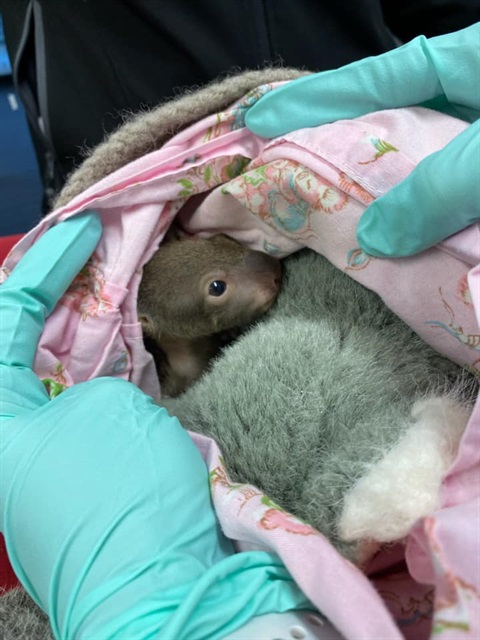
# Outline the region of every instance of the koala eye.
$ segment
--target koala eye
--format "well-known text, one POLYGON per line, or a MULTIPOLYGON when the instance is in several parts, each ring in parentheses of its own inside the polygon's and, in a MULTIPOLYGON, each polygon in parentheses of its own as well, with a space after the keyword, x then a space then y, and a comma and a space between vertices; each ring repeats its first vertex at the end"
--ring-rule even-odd
POLYGON ((218 280, 210 283, 208 292, 210 296, 218 297, 224 294, 227 288, 227 284, 224 281, 218 280))

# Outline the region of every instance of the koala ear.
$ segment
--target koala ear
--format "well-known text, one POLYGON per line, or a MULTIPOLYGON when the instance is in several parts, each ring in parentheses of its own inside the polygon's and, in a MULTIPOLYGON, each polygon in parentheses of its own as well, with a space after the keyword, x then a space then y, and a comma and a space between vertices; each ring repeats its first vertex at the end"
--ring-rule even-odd
POLYGON ((167 242, 171 243, 172 242, 181 240, 190 236, 184 231, 176 224, 172 223, 166 233, 164 237, 163 242, 167 242))
POLYGON ((138 319, 142 327, 143 333, 149 337, 155 337, 155 323, 150 315, 139 312, 138 319))

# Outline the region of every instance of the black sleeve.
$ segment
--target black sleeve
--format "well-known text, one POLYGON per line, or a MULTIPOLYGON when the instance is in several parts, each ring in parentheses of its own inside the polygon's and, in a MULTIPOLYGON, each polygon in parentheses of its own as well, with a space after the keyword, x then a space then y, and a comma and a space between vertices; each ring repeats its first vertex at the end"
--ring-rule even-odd
POLYGON ((402 41, 406 42, 421 34, 432 37, 445 34, 465 28, 480 21, 480 0, 402 0, 382 0, 382 5, 386 22, 389 27, 402 41))
MULTIPOLYGON (((82 160, 82 147, 93 147, 122 122, 122 113, 153 106, 189 87, 202 85, 227 72, 259 68, 269 64, 306 68, 314 71, 334 68, 364 57, 381 53, 397 46, 392 30, 405 39, 401 26, 410 20, 420 22, 411 28, 421 34, 422 6, 443 4, 439 1, 395 2, 386 0, 383 9, 380 0, 357 0, 353 2, 338 0, 67 0, 0 0, 7 45, 12 63, 17 92, 25 105, 48 200, 60 189, 67 176, 82 160), (420 8, 414 15, 407 12, 416 6, 420 8)), ((462 27, 468 16, 462 15, 458 19, 462 27)))

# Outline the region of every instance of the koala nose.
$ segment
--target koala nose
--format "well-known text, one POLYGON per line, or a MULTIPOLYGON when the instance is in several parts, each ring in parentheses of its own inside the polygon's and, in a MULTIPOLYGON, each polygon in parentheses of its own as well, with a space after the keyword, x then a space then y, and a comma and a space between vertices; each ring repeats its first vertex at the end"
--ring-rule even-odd
POLYGON ((244 264, 247 269, 257 275, 262 275, 271 283, 278 288, 281 282, 282 271, 281 264, 279 260, 271 256, 258 251, 252 251, 246 255, 244 264))

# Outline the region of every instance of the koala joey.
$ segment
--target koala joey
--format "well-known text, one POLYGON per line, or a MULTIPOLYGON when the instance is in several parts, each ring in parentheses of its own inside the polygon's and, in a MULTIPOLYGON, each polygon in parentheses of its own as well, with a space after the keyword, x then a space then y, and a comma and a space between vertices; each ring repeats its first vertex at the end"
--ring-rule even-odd
POLYGON ((261 317, 274 303, 281 284, 281 265, 278 259, 261 252, 248 249, 225 235, 217 235, 210 238, 192 238, 172 239, 162 243, 150 261, 145 265, 139 291, 137 308, 144 335, 145 347, 154 355, 163 395, 175 396, 184 391, 201 375, 217 352, 245 327, 261 317))

